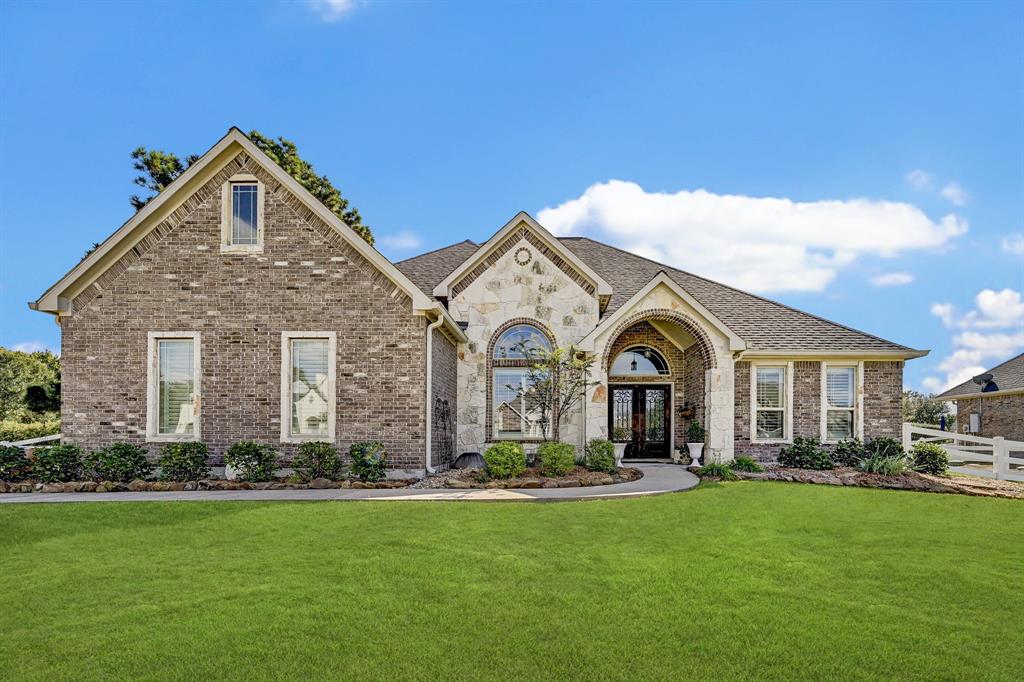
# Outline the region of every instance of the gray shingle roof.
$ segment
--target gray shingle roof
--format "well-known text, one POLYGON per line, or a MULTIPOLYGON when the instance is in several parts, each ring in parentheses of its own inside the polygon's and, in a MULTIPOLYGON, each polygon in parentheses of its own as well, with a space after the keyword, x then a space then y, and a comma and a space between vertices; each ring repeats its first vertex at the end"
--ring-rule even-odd
MULTIPOLYGON (((1024 389, 1024 352, 989 370, 999 390, 1024 389)), ((981 387, 970 379, 940 394, 936 398, 950 399, 965 395, 981 393, 981 387)))
MULTIPOLYGON (((587 238, 569 237, 558 240, 613 287, 613 294, 605 311, 606 315, 611 314, 662 271, 688 292, 746 342, 749 350, 815 352, 912 352, 909 348, 790 307, 662 264, 587 238)), ((433 288, 479 248, 475 243, 465 241, 397 263, 398 268, 431 296, 433 288)))

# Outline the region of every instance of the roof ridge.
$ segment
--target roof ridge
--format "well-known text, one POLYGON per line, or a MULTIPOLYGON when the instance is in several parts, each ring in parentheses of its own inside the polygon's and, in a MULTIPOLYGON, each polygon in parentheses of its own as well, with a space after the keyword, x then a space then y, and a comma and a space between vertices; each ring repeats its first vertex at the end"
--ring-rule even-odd
POLYGON ((840 328, 889 344, 908 350, 916 350, 904 345, 896 343, 865 331, 853 328, 829 319, 747 291, 686 271, 671 266, 644 256, 639 255, 616 246, 584 236, 567 237, 564 239, 586 240, 646 261, 663 268, 689 276, 751 297, 816 319, 840 328))
POLYGON ((455 242, 426 252, 421 253, 399 261, 395 261, 395 264, 403 263, 411 260, 443 251, 452 247, 467 243, 478 246, 476 243, 469 239, 464 240, 459 242, 455 242))

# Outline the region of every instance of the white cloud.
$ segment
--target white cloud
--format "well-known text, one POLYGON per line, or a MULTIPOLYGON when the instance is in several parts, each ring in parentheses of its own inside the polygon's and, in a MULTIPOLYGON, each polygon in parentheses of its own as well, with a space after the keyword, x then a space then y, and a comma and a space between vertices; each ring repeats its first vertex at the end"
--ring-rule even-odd
POLYGON ((997 292, 988 288, 979 292, 975 299, 976 308, 960 316, 950 303, 932 304, 931 312, 942 320, 944 327, 964 330, 952 337, 954 350, 937 365, 936 370, 945 373, 944 379, 933 375, 923 380, 922 384, 927 390, 935 392, 943 391, 985 371, 989 367, 1017 354, 1024 346, 1024 303, 1019 292, 1007 288, 997 292), (1010 331, 986 331, 997 329, 1010 331))
POLYGON ((399 232, 381 237, 380 241, 383 246, 398 250, 408 250, 415 249, 421 246, 422 242, 419 236, 413 232, 408 230, 404 230, 399 232))
POLYGON ((841 269, 867 253, 889 256, 908 250, 940 247, 969 229, 966 221, 953 213, 933 222, 916 206, 905 203, 859 199, 798 202, 785 198, 721 195, 702 190, 673 193, 648 192, 633 182, 615 180, 592 185, 579 197, 540 211, 537 219, 556 234, 594 236, 639 254, 752 291, 822 291, 841 269))
POLYGON ((1015 233, 1003 238, 1001 244, 1002 251, 1011 255, 1024 256, 1024 233, 1015 233))
POLYGON ((39 341, 28 341, 26 342, 18 343, 13 346, 11 350, 29 353, 48 350, 47 345, 39 341))
POLYGON ((962 186, 955 182, 948 182, 940 191, 940 195, 948 200, 953 204, 957 206, 963 206, 967 201, 968 196, 962 186))
POLYGON ((360 5, 364 3, 360 0, 307 0, 307 4, 311 10, 319 16, 322 21, 329 23, 334 23, 345 17, 355 10, 360 5))
POLYGON ((933 179, 930 174, 920 169, 916 169, 905 175, 905 180, 910 186, 916 190, 921 191, 929 189, 933 186, 933 179))
POLYGON ((875 287, 896 286, 906 285, 914 281, 914 275, 904 272, 894 272, 880 275, 871 278, 870 281, 875 287))

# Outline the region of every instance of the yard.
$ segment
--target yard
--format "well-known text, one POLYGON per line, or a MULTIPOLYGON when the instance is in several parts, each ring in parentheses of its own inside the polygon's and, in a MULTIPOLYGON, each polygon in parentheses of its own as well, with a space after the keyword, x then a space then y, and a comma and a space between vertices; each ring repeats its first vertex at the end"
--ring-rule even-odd
POLYGON ((704 485, 689 493, 626 500, 548 504, 351 502, 305 503, 141 503, 6 505, 0 508, 0 677, 7 679, 281 679, 285 678, 458 679, 1015 679, 1024 665, 1024 510, 1020 501, 862 489, 742 482, 704 485))

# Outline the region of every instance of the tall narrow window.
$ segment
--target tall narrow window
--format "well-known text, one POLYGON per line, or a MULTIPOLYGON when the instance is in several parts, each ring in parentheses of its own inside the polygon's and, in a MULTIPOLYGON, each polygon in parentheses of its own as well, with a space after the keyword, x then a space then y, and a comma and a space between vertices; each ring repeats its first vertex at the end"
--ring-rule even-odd
POLYGON ((318 333, 284 332, 282 347, 282 440, 333 440, 335 417, 335 336, 333 332, 318 333))
POLYGON ((232 212, 232 236, 231 243, 238 245, 254 245, 258 243, 259 218, 258 213, 258 187, 256 183, 232 183, 231 188, 232 212))
POLYGON ((786 367, 756 367, 755 404, 756 435, 757 439, 774 440, 780 440, 785 438, 786 413, 786 367))
POLYGON ((501 332, 494 344, 491 359, 491 438, 496 439, 530 440, 543 438, 548 427, 537 396, 530 392, 531 382, 529 367, 534 362, 535 355, 544 350, 552 350, 547 336, 536 327, 528 324, 517 324, 501 332))
POLYGON ((825 439, 831 441, 853 438, 855 434, 856 367, 826 367, 825 388, 825 439))
POLYGON ((187 440, 199 437, 199 334, 194 332, 168 333, 149 334, 149 388, 147 428, 147 436, 154 440, 187 440))

